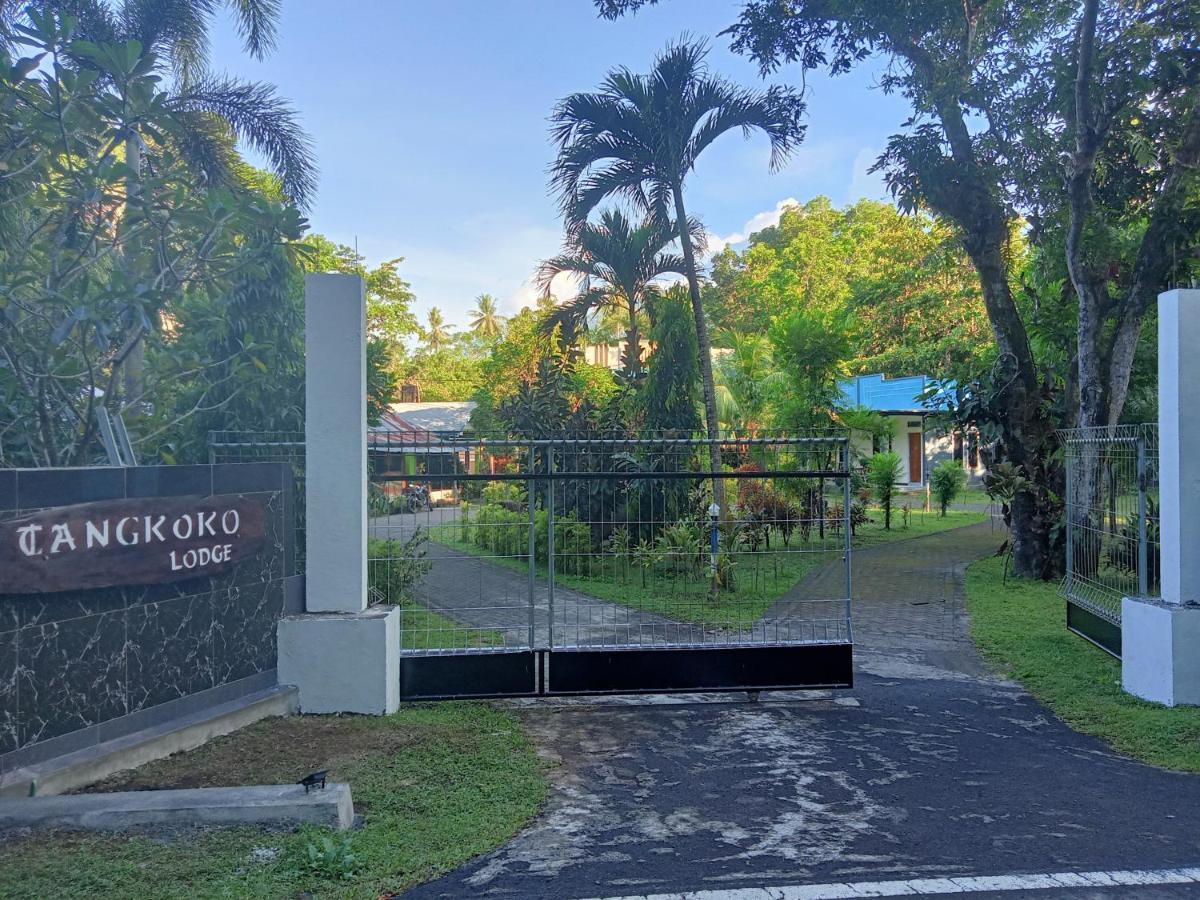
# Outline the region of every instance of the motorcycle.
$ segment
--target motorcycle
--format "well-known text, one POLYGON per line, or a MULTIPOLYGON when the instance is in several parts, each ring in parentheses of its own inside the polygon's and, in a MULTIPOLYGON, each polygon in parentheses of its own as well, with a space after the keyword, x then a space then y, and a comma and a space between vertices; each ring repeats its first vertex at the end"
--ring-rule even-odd
POLYGON ((406 499, 409 512, 414 513, 423 510, 432 510, 432 502, 428 490, 425 486, 417 484, 409 484, 402 491, 402 496, 406 499))

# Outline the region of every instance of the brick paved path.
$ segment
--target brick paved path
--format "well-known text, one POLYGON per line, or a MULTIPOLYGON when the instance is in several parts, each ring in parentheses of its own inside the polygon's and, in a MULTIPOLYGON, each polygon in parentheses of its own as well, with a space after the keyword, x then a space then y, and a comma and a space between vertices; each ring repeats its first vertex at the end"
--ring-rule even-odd
MULTIPOLYGON (((925 536, 880 544, 852 552, 852 617, 856 647, 867 655, 879 650, 910 655, 916 650, 963 656, 954 667, 979 671, 969 639, 963 576, 968 564, 995 552, 1003 542, 1003 533, 986 523, 925 536)), ((838 597, 844 593, 844 573, 841 564, 828 564, 806 576, 765 615, 769 619, 801 614, 805 604, 816 598, 838 597)))

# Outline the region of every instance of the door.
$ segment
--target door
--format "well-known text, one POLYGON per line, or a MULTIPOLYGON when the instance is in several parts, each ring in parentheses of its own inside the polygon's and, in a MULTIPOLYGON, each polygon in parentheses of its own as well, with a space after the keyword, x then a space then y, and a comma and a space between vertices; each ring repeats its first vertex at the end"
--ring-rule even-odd
POLYGON ((923 444, 921 432, 909 432, 908 437, 909 444, 908 448, 909 478, 910 483, 922 483, 923 444))

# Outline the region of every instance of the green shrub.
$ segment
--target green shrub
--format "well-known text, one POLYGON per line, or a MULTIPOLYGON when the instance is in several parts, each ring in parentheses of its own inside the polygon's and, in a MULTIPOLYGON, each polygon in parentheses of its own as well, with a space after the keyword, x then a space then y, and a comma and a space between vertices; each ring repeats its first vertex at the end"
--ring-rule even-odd
POLYGON ((388 516, 391 512, 391 501, 381 485, 370 481, 368 489, 368 508, 369 516, 373 518, 388 516))
POLYGON ((883 511, 885 529, 890 530, 893 498, 897 481, 901 478, 902 467, 899 455, 891 451, 877 454, 871 458, 868 464, 867 479, 873 494, 883 511))
MULTIPOLYGON (((479 508, 469 529, 472 541, 481 548, 500 556, 527 558, 529 550, 529 512, 514 511, 495 503, 488 503, 479 508)), ((594 550, 591 528, 586 523, 580 522, 573 512, 555 518, 555 551, 557 571, 575 574, 586 572, 588 560, 594 550)), ((546 509, 535 510, 534 521, 535 555, 540 560, 547 560, 549 552, 549 517, 546 509)))
POLYGON ((690 574, 699 570, 703 549, 699 530, 695 525, 680 522, 664 527, 657 538, 657 547, 662 558, 667 562, 669 570, 676 573, 690 574))
POLYGON ((933 468, 931 476, 931 491, 939 505, 941 516, 945 517, 949 506, 962 491, 966 483, 966 473, 958 462, 952 459, 947 459, 940 462, 933 468))
POLYGON ((427 530, 419 526, 406 541, 390 539, 370 538, 368 542, 368 582, 375 601, 397 605, 413 603, 415 599, 415 588, 432 568, 432 563, 426 559, 428 535, 427 530))

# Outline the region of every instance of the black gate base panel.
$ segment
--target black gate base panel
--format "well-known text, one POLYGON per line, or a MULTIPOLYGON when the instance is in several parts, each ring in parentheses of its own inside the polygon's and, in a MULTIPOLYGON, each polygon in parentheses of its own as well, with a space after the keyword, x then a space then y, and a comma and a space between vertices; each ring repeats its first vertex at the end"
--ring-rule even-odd
POLYGON ((780 690, 853 687, 852 644, 820 644, 684 648, 610 648, 413 655, 400 657, 400 696, 405 700, 565 695, 780 690))
POLYGON ((1122 651, 1122 638, 1120 626, 1080 606, 1068 601, 1066 605, 1067 628, 1119 659, 1122 651))
POLYGON ((404 700, 412 700, 530 696, 538 694, 538 655, 532 650, 506 652, 487 652, 405 656, 402 651, 400 659, 400 697, 404 700))
POLYGON ((545 695, 604 693, 652 693, 830 688, 848 688, 853 686, 852 644, 811 644, 803 645, 722 647, 718 648, 656 648, 553 650, 546 655, 545 695))

